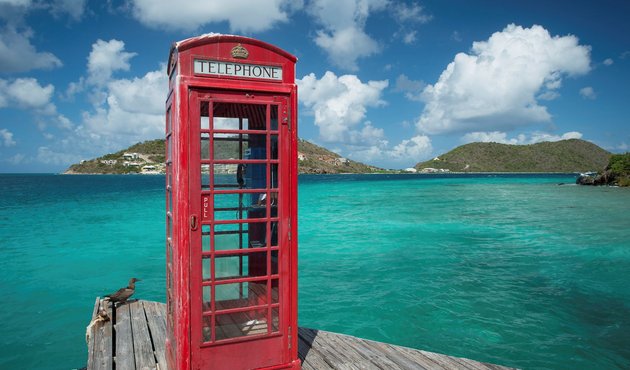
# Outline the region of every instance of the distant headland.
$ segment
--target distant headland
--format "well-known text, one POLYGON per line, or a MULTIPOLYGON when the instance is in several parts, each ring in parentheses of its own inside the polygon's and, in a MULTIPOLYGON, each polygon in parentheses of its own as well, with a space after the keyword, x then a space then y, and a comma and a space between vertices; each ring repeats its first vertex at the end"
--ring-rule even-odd
POLYGON ((506 144, 477 142, 463 145, 427 161, 416 164, 415 168, 419 172, 443 171, 456 172, 503 172, 564 173, 592 171, 596 172, 603 169, 608 163, 611 153, 590 142, 577 139, 572 139, 553 142, 543 142, 527 145, 510 145, 506 144))
MULTIPOLYGON (((300 138, 298 148, 298 166, 300 174, 381 173, 539 173, 604 173, 610 166, 609 161, 623 155, 614 155, 594 144, 585 140, 574 139, 525 145, 511 145, 495 143, 472 143, 463 145, 427 161, 416 164, 414 168, 403 170, 388 170, 354 161, 343 157, 327 149, 300 138)), ((158 139, 138 143, 120 151, 71 165, 64 173, 69 174, 163 174, 165 170, 164 155, 165 147, 164 140, 158 139)), ((624 160, 615 159, 617 164, 613 166, 614 178, 623 179, 622 171, 624 160)), ((611 171, 605 180, 613 178, 611 171)), ((599 179, 599 183, 607 183, 599 179)))
MULTIPOLYGON (((79 163, 71 165, 64 173, 69 174, 165 174, 165 142, 161 138, 136 144, 120 151, 89 160, 84 160, 79 163)), ((327 174, 350 173, 380 173, 389 171, 377 167, 368 165, 345 158, 329 150, 300 138, 298 145, 298 166, 300 174, 327 174)), ((239 154, 235 153, 234 158, 239 154)))

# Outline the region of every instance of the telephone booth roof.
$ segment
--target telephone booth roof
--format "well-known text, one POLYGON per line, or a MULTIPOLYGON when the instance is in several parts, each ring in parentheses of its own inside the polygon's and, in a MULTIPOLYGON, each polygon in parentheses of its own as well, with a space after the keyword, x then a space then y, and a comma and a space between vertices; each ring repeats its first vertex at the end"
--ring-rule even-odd
POLYGON ((294 83, 295 76, 294 69, 297 58, 293 55, 275 46, 259 40, 242 36, 212 33, 208 33, 200 36, 190 38, 173 43, 170 50, 168 69, 167 74, 172 75, 175 70, 174 68, 177 64, 177 74, 188 75, 194 75, 191 63, 182 63, 185 65, 178 65, 178 59, 184 61, 184 54, 188 54, 193 57, 201 55, 207 56, 211 55, 221 59, 241 63, 253 63, 282 65, 288 73, 284 74, 281 82, 288 83, 294 83), (234 56, 231 52, 235 45, 241 45, 247 48, 248 55, 244 57, 234 56))

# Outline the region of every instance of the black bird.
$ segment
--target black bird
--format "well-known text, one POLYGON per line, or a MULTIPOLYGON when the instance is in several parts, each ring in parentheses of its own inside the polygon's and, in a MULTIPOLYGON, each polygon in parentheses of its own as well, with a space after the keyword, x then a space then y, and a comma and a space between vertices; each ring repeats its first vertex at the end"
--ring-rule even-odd
POLYGON ((114 293, 104 296, 105 298, 109 298, 110 302, 114 303, 121 302, 125 302, 134 294, 135 290, 135 283, 141 279, 131 278, 127 287, 120 289, 114 293))

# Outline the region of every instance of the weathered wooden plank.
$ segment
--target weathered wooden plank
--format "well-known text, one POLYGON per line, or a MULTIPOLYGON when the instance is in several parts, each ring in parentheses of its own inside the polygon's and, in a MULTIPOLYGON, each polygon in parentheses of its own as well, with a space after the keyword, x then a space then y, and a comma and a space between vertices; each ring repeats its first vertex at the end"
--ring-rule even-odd
MULTIPOLYGON (((367 345, 367 341, 359 338, 351 337, 352 346, 353 350, 369 360, 380 368, 388 370, 409 369, 421 369, 421 366, 402 366, 398 363, 390 359, 388 355, 383 351, 375 351, 374 348, 367 345)), ((337 335, 333 333, 329 333, 327 334, 334 337, 337 336, 338 340, 349 340, 343 335, 337 335)))
MULTIPOLYGON (((95 334, 96 330, 93 326, 87 334, 86 332, 86 338, 88 346, 88 368, 93 368, 94 366, 95 348, 94 344, 95 342, 95 334)), ((91 317, 91 323, 95 319, 99 309, 100 305, 100 297, 97 297, 95 303, 93 310, 93 313, 91 317)))
POLYGON ((121 304, 116 309, 116 323, 114 327, 115 333, 115 341, 116 345, 115 352, 115 358, 116 368, 119 369, 131 370, 135 369, 134 347, 129 304, 121 304))
POLYGON ((167 369, 166 361, 165 342, 166 336, 165 305, 156 302, 142 301, 144 308, 151 337, 153 346, 153 350, 159 366, 159 369, 167 369))
POLYGON ((319 354, 322 359, 328 364, 331 369, 338 369, 341 364, 342 364, 343 360, 338 357, 336 353, 328 353, 325 348, 320 345, 318 341, 316 344, 317 331, 310 329, 303 328, 305 329, 298 331, 299 338, 303 340, 310 345, 310 351, 314 351, 319 354))
POLYGON ((382 356, 387 358, 398 365, 401 369, 426 370, 431 370, 436 367, 431 367, 432 363, 423 363, 416 361, 397 351, 390 345, 383 343, 367 340, 363 340, 363 344, 367 347, 373 349, 375 353, 381 354, 382 356))
POLYGON ((149 331, 147 320, 142 302, 138 301, 128 303, 131 317, 131 325, 133 340, 133 344, 135 363, 135 368, 139 370, 151 370, 156 369, 156 362, 152 343, 149 331))
POLYGON ((299 333, 309 329, 302 328, 298 328, 298 355, 302 362, 302 370, 322 370, 333 369, 323 356, 318 350, 311 347, 311 343, 307 342, 304 338, 304 336, 299 333))
POLYGON ((368 369, 373 370, 380 370, 371 363, 361 358, 352 358, 342 349, 332 346, 330 342, 328 342, 321 338, 318 331, 304 331, 304 338, 312 343, 312 348, 316 348, 324 357, 327 363, 329 363, 333 369, 348 370, 368 369))
POLYGON ((466 362, 459 358, 448 356, 426 351, 418 350, 416 351, 427 357, 432 359, 434 362, 439 363, 445 368, 449 369, 453 368, 457 369, 476 370, 482 370, 474 361, 466 362))
MULTIPOLYGON (((92 328, 93 347, 90 351, 91 353, 92 361, 88 363, 88 369, 101 370, 110 370, 113 368, 112 357, 112 342, 113 338, 112 333, 112 322, 110 320, 96 323, 92 328)), ((96 311, 97 312, 102 308, 107 311, 108 317, 112 318, 112 310, 109 306, 109 301, 99 300, 97 304, 96 311)))
POLYGON ((395 364, 385 358, 375 362, 369 357, 364 355, 363 351, 358 348, 359 342, 358 338, 342 335, 334 334, 330 332, 321 331, 317 334, 322 340, 344 356, 347 360, 359 365, 361 369, 380 370, 387 370, 385 369, 397 370, 398 368, 395 364))

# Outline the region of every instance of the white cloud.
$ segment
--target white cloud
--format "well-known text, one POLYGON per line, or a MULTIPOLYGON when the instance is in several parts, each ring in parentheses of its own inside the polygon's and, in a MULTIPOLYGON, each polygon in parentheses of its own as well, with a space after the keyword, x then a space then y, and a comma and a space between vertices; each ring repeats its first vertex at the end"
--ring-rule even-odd
POLYGON ((42 131, 47 124, 54 123, 59 129, 67 131, 64 136, 53 137, 48 133, 43 134, 52 140, 50 145, 41 147, 33 160, 52 165, 66 165, 121 149, 137 142, 162 137, 164 133, 164 103, 168 87, 168 78, 163 64, 159 69, 137 77, 127 78, 117 78, 113 76, 115 71, 131 69, 130 59, 137 54, 125 51, 123 42, 116 40, 105 41, 99 40, 93 44, 92 51, 87 60, 87 77, 82 77, 79 81, 69 87, 67 93, 69 97, 90 87, 88 92, 93 104, 93 108, 82 112, 82 119, 75 125, 64 115, 57 115, 52 121, 42 122, 42 131))
POLYGON ((6 73, 10 73, 25 72, 36 69, 52 69, 62 66, 62 62, 54 55, 48 52, 40 52, 31 44, 30 40, 33 36, 33 32, 29 29, 19 30, 12 26, 8 26, 0 31, 0 70, 6 73))
POLYGON ((369 121, 364 124, 362 129, 358 130, 354 130, 349 132, 349 141, 351 144, 363 146, 368 145, 375 145, 379 146, 387 145, 388 142, 385 138, 384 130, 381 128, 376 128, 369 121))
POLYGON ((69 153, 65 151, 57 151, 53 150, 48 147, 43 146, 38 148, 38 150, 36 158, 38 162, 46 164, 59 165, 67 165, 73 163, 79 162, 83 158, 79 155, 74 153, 69 153))
POLYGON ((0 0, 0 4, 4 5, 5 4, 13 6, 18 6, 27 7, 31 5, 32 1, 33 0, 0 0))
POLYGON ((572 131, 559 135, 555 135, 547 133, 535 132, 532 134, 529 140, 529 143, 534 143, 546 141, 552 141, 550 142, 556 141, 574 139, 580 139, 584 136, 581 132, 572 131))
POLYGON ((85 10, 86 0, 54 0, 50 5, 50 10, 53 15, 54 16, 58 17, 63 14, 68 14, 73 20, 77 21, 81 19, 83 15, 85 10))
POLYGON ((561 135, 556 135, 543 132, 534 132, 529 135, 529 137, 525 134, 520 134, 515 137, 509 138, 505 132, 494 131, 490 132, 471 132, 464 135, 461 139, 462 143, 479 142, 491 142, 516 145, 517 144, 532 144, 547 141, 556 141, 572 139, 582 139, 583 134, 575 131, 567 132, 561 135))
POLYGON ((603 61, 603 63, 604 65, 609 66, 614 64, 614 63, 613 59, 609 58, 608 58, 603 61))
POLYGON ((537 98, 553 98, 564 76, 578 76, 590 71, 590 46, 579 45, 576 36, 551 36, 547 30, 537 25, 527 28, 511 24, 502 31, 494 33, 487 41, 473 43, 471 54, 459 53, 443 72, 436 83, 425 88, 422 97, 426 105, 415 126, 422 132, 433 134, 455 132, 491 131, 499 129, 511 129, 517 126, 550 121, 551 117, 545 106, 540 105, 537 98))
POLYGON ((147 73, 141 78, 114 80, 108 84, 110 95, 115 97, 119 103, 121 108, 130 113, 142 113, 164 115, 164 103, 168 86, 167 76, 164 70, 158 70, 147 73))
POLYGON ((336 66, 353 71, 358 70, 357 59, 379 53, 381 49, 380 45, 365 32, 365 23, 371 12, 382 10, 388 5, 387 0, 350 0, 340 2, 336 0, 312 0, 309 7, 309 13, 325 28, 318 31, 315 40, 316 44, 327 52, 330 60, 336 66))
POLYGON ((34 109, 43 114, 53 114, 57 111, 51 100, 54 90, 54 86, 50 84, 45 86, 40 85, 36 79, 32 78, 19 78, 11 82, 6 80, 0 79, 0 108, 9 107, 17 107, 23 109, 34 109))
POLYGON ((521 135, 517 138, 508 139, 505 132, 494 131, 492 132, 472 132, 465 134, 462 138, 462 142, 466 143, 475 142, 492 142, 506 144, 518 144, 525 140, 525 136, 521 135))
POLYGON ((348 157, 363 162, 368 162, 378 161, 384 165, 394 167, 409 166, 426 159, 429 158, 433 150, 431 141, 429 137, 424 135, 418 135, 409 139, 405 139, 393 147, 389 146, 389 142, 382 137, 378 141, 374 142, 369 145, 357 146, 349 146, 348 150, 349 152, 348 157))
POLYGON ((589 86, 587 87, 582 88, 579 90, 579 94, 583 97, 581 98, 592 100, 596 99, 597 95, 592 87, 589 86))
POLYGON ((431 15, 426 14, 425 9, 420 5, 416 3, 411 4, 407 4, 403 2, 395 2, 391 4, 394 17, 398 22, 409 22, 426 23, 433 19, 431 15))
POLYGON ((403 140, 400 144, 396 145, 390 153, 390 155, 393 159, 402 160, 407 160, 411 159, 416 162, 429 156, 433 150, 430 138, 424 135, 417 135, 408 140, 403 140))
POLYGON ((87 81, 91 84, 98 85, 104 85, 111 77, 113 72, 120 70, 128 71, 130 67, 129 60, 137 54, 124 51, 125 44, 121 41, 114 39, 107 41, 99 39, 92 46, 92 50, 88 57, 88 77, 87 81))
POLYGON ((104 103, 96 107, 93 113, 84 113, 84 129, 93 137, 99 137, 120 138, 121 142, 128 143, 158 137, 163 134, 164 118, 164 102, 168 85, 167 75, 163 69, 149 72, 141 78, 112 80, 107 83, 108 88, 104 93, 106 97, 104 103))
POLYGON ((220 22, 228 22, 232 31, 249 32, 257 32, 267 30, 273 27, 276 23, 288 21, 288 16, 290 12, 302 7, 302 0, 232 0, 228 1, 216 0, 199 1, 195 0, 167 1, 157 2, 153 0, 132 0, 133 16, 147 26, 154 28, 165 27, 169 29, 187 31, 194 31, 206 24, 220 22))
POLYGON ((319 127, 320 137, 327 142, 343 142, 351 130, 364 119, 368 107, 377 107, 385 104, 381 97, 383 91, 388 85, 388 80, 363 82, 355 75, 345 75, 338 77, 328 70, 320 80, 312 73, 296 80, 300 90, 299 99, 315 116, 315 125, 319 127))
MULTIPOLYGON (((25 27, 25 17, 32 11, 38 11, 45 10, 50 12, 55 18, 67 13, 73 20, 79 20, 84 13, 86 0, 63 0, 43 1, 21 0, 0 0, 0 18, 6 22, 0 29, 0 70, 6 73, 17 73, 40 69, 48 70, 62 66, 61 60, 50 52, 40 51, 31 43, 34 33, 29 27, 25 27)), ((48 35, 42 35, 37 39, 43 39, 44 44, 48 35)))
POLYGON ((417 31, 411 31, 407 33, 406 33, 403 38, 403 42, 406 44, 411 44, 415 42, 416 40, 417 31))
POLYGON ((417 39, 418 32, 412 28, 417 24, 423 24, 429 22, 433 17, 425 13, 425 9, 420 5, 416 3, 408 4, 404 2, 389 2, 389 8, 393 18, 399 25, 399 31, 394 34, 394 38, 400 38, 402 42, 408 45, 413 44, 417 39))
POLYGON ((420 80, 413 80, 408 78, 405 74, 400 74, 397 79, 395 86, 394 91, 399 92, 403 92, 406 98, 412 101, 421 101, 422 99, 421 95, 423 87, 427 84, 420 80))
POLYGON ((13 133, 6 129, 0 129, 0 146, 8 147, 15 146, 16 142, 13 138, 13 133))

